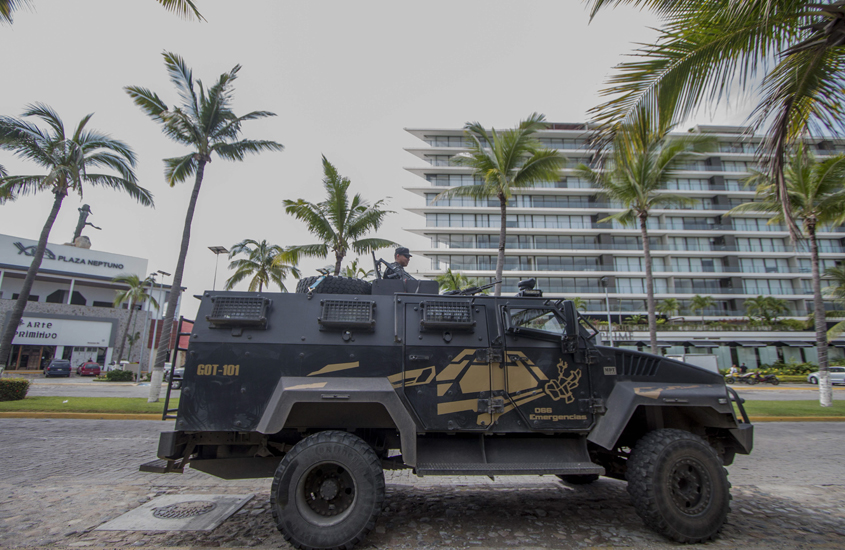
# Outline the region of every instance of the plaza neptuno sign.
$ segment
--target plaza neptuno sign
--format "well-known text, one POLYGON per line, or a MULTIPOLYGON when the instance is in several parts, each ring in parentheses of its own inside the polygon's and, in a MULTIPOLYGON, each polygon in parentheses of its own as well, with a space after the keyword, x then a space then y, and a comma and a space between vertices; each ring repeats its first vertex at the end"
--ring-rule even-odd
MULTIPOLYGON (((89 275, 95 275, 113 277, 121 273, 130 273, 142 276, 147 272, 147 260, 140 258, 108 253, 66 245, 49 244, 45 251, 40 270, 63 271, 70 274, 89 275)), ((31 259, 35 253, 37 242, 6 235, 0 235, 0 266, 7 265, 27 269, 31 263, 31 259)))

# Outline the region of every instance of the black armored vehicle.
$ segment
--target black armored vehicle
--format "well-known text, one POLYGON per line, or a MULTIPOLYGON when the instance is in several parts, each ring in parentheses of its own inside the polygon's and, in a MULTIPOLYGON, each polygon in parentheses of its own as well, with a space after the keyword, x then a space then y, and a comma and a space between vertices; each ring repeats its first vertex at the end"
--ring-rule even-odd
POLYGON ((730 489, 725 466, 752 449, 752 427, 737 395, 712 371, 645 353, 598 345, 596 329, 567 301, 548 299, 527 283, 516 296, 496 297, 470 293, 442 295, 434 281, 377 280, 371 283, 325 276, 301 281, 298 293, 204 292, 187 350, 181 394, 174 429, 161 434, 157 460, 141 467, 144 471, 180 472, 185 465, 226 479, 272 477, 271 501, 274 519, 285 538, 298 548, 350 548, 369 533, 382 509, 385 485, 383 470, 410 468, 417 475, 556 475, 569 484, 591 483, 601 475, 627 480, 632 503, 648 527, 678 542, 701 542, 715 537, 729 513, 730 489))

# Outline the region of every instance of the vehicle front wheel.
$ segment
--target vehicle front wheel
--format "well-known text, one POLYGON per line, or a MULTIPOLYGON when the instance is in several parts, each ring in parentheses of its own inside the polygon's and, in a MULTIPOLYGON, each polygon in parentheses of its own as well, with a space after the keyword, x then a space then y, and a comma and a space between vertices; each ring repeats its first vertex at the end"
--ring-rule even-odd
POLYGON ((280 532, 295 548, 314 549, 348 549, 361 541, 374 526, 383 504, 385 487, 383 471, 378 457, 371 447, 360 438, 350 433, 338 431, 324 431, 305 438, 286 454, 276 470, 271 489, 271 502, 273 517, 280 532))
POLYGON ((734 384, 736 381, 734 377, 730 376, 726 376, 725 378, 725 382, 728 384, 734 384))
POLYGON ((809 378, 809 382, 814 385, 817 385, 819 382, 818 378, 817 378, 813 376, 809 378))
POLYGON ((772 378, 770 381, 772 385, 778 385, 780 384, 780 380, 776 378, 772 378))
POLYGON ((634 447, 627 467, 628 490, 637 513, 648 527, 673 540, 684 543, 698 543, 713 539, 722 529, 729 511, 730 489, 726 471, 717 453, 704 439, 686 431, 674 429, 663 429, 647 433, 634 447))
POLYGON ((171 387, 173 389, 180 389, 182 384, 182 381, 180 380, 176 380, 172 382, 171 387))

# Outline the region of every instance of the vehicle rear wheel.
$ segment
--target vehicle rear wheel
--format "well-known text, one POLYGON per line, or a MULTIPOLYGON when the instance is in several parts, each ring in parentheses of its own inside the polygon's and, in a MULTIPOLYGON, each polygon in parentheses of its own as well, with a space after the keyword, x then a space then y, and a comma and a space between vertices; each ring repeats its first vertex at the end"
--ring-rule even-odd
POLYGON ((173 389, 180 389, 182 384, 182 381, 180 380, 176 380, 172 382, 171 387, 173 389))
POLYGON ((368 444, 353 434, 337 431, 324 431, 305 438, 286 454, 276 471, 271 488, 271 502, 273 517, 280 532, 295 548, 312 549, 348 549, 361 541, 374 526, 383 504, 385 487, 383 471, 378 456, 368 444))
POLYGON ((780 384, 780 380, 776 378, 772 378, 770 381, 772 385, 778 385, 780 384))
POLYGON ((814 385, 817 385, 819 382, 818 378, 813 376, 809 378, 809 382, 814 385))
MULTIPOLYGON (((327 276, 314 288, 313 292, 323 294, 361 294, 368 295, 372 294, 372 283, 359 279, 343 277, 327 276)), ((322 276, 313 276, 300 279, 297 284, 296 293, 308 293, 308 289, 322 276)))
POLYGON ((735 378, 731 376, 726 376, 725 378, 725 382, 728 384, 732 384, 736 382, 735 378))
POLYGON ((757 384, 757 379, 752 377, 747 378, 747 382, 749 385, 753 385, 757 384))
POLYGON ((650 432, 640 439, 632 451, 627 470, 628 490, 637 513, 648 527, 673 540, 684 543, 698 543, 712 539, 722 530, 730 507, 730 485, 727 479, 727 473, 717 453, 704 439, 686 431, 674 429, 663 429, 650 432))
POLYGON ((574 485, 584 485, 592 483, 598 480, 600 476, 597 474, 583 474, 579 475, 557 475, 558 478, 567 483, 574 485))

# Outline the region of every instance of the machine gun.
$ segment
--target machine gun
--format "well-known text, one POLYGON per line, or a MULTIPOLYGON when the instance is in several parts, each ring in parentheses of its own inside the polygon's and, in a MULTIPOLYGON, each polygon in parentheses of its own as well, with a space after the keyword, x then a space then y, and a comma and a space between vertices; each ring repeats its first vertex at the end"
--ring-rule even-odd
POLYGON ((374 263, 374 270, 377 279, 399 279, 401 278, 400 274, 396 272, 394 268, 382 258, 377 259, 374 251, 372 251, 372 255, 374 263), (382 264, 384 267, 384 272, 382 275, 381 268, 382 264))
POLYGON ((497 284, 501 283, 501 279, 500 281, 496 281, 486 285, 480 286, 474 286, 459 290, 453 290, 444 292, 443 295, 474 295, 493 287, 497 284))

